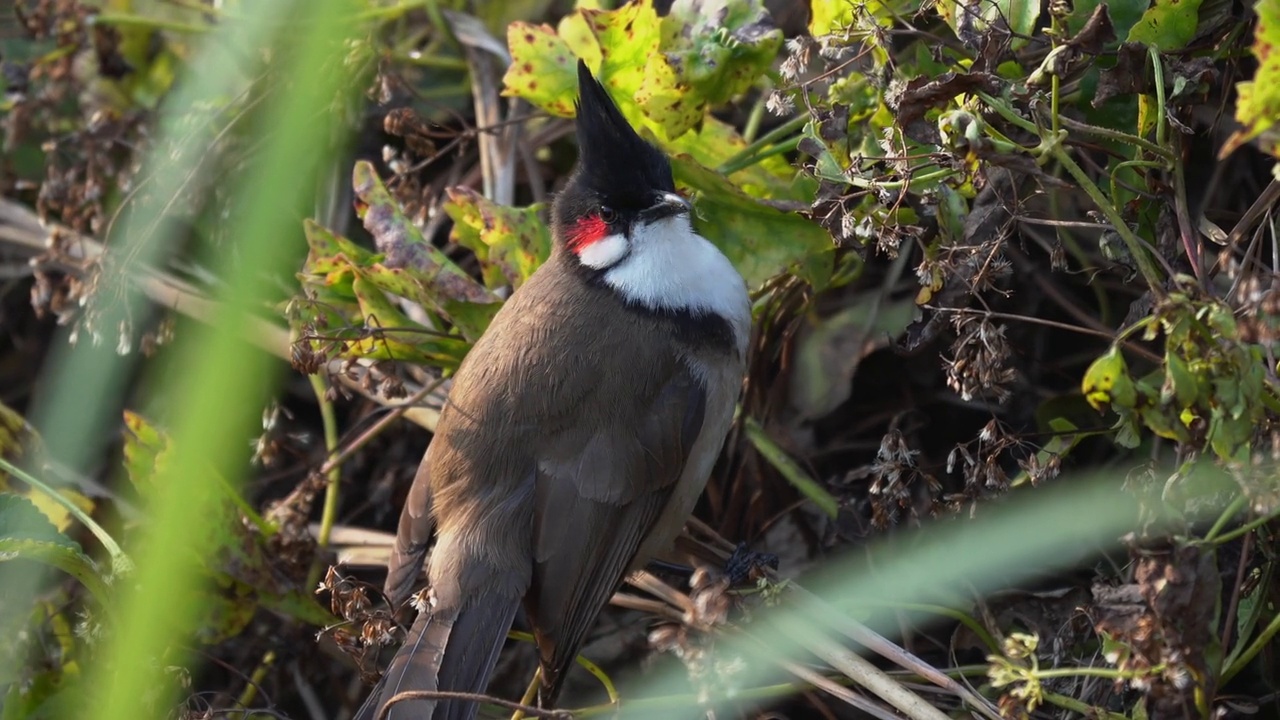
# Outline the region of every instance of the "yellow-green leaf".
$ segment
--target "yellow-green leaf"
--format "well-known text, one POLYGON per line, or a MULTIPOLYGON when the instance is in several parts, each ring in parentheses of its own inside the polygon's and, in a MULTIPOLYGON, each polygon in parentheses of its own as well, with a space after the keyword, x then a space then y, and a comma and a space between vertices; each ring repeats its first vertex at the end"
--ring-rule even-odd
POLYGON ((1153 47, 1163 52, 1170 52, 1182 48, 1194 38, 1199 20, 1198 13, 1202 0, 1156 0, 1130 30, 1127 42, 1134 42, 1153 47))
POLYGON ((1093 362, 1086 372, 1082 382, 1082 391, 1090 405, 1101 412, 1113 404, 1122 408, 1132 408, 1136 403, 1136 390, 1132 379, 1128 373, 1127 365, 1120 351, 1116 346, 1112 346, 1108 352, 1093 362))
POLYGON ((468 188, 456 187, 447 190, 448 201, 444 205, 444 210, 454 222, 450 238, 456 243, 473 250, 481 264, 486 284, 492 288, 507 285, 518 287, 547 259, 551 248, 550 232, 539 217, 540 206, 516 208, 499 205, 468 188))
POLYGON ((168 462, 171 450, 169 439, 142 416, 131 411, 124 410, 125 431, 123 452, 126 472, 136 489, 143 490, 149 487, 153 478, 168 462))
POLYGON ((364 320, 365 330, 344 343, 343 355, 350 357, 406 361, 450 369, 457 368, 469 348, 469 344, 459 338, 442 335, 418 324, 399 311, 388 299, 384 292, 373 283, 363 278, 357 278, 352 285, 364 320))
POLYGON ((508 45, 513 60, 504 78, 504 95, 520 97, 555 115, 571 118, 574 114, 574 99, 576 95, 576 59, 568 43, 550 26, 516 22, 508 27, 508 45))

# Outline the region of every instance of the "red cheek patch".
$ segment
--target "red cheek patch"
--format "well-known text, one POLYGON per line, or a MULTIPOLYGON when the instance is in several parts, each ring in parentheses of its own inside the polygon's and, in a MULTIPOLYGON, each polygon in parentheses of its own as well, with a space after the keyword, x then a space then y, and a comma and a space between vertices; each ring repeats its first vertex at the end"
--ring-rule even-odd
POLYGON ((566 243, 569 249, 576 253, 580 253, 589 246, 602 239, 608 234, 608 226, 599 215, 590 215, 580 219, 572 226, 567 231, 566 243))

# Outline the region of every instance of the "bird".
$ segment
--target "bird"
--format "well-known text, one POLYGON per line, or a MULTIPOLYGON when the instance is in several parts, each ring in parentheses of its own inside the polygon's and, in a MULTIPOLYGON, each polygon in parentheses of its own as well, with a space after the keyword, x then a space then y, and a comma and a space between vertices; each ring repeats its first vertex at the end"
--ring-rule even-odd
MULTIPOLYGON (((535 637, 540 669, 539 705, 552 708, 590 627, 624 578, 670 547, 702 492, 730 428, 745 369, 752 311, 746 283, 726 255, 692 228, 691 203, 676 191, 669 157, 637 133, 584 62, 577 61, 577 165, 552 203, 550 257, 508 299, 458 368, 445 406, 403 506, 384 588, 385 597, 396 607, 412 595, 426 561, 429 590, 417 593, 419 612, 402 645, 356 718, 372 720, 393 696, 407 690, 483 694, 515 615, 522 607, 535 637)), ((397 701, 387 710, 390 720, 473 719, 479 707, 474 700, 439 697, 397 701)))

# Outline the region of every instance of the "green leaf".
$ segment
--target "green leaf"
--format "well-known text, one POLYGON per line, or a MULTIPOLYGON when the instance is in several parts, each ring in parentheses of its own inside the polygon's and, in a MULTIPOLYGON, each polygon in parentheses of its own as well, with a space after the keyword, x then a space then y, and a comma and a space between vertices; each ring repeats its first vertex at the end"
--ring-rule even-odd
POLYGON ((1137 395, 1134 383, 1128 372, 1127 365, 1118 347, 1113 345, 1107 353, 1093 362, 1086 372, 1082 382, 1082 391, 1090 405, 1100 411, 1113 404, 1121 408, 1132 408, 1136 403, 1137 395))
POLYGON ((0 493, 0 537, 7 539, 38 541, 64 545, 65 547, 79 551, 80 545, 61 533, 38 508, 35 504, 28 499, 12 493, 0 493))
MULTIPOLYGON (((504 79, 504 94, 520 97, 555 115, 572 116, 576 85, 575 54, 583 59, 599 78, 630 123, 670 155, 687 154, 709 169, 721 166, 748 146, 733 127, 707 114, 708 99, 758 79, 766 69, 760 58, 774 40, 770 32, 750 23, 752 5, 727 9, 725 17, 745 24, 720 29, 717 38, 686 37, 662 24, 649 0, 639 0, 612 11, 580 10, 565 17, 555 32, 549 26, 513 25, 507 36, 514 62, 504 79), (739 44, 749 37, 756 44, 730 54, 729 65, 716 71, 721 75, 696 76, 706 85, 700 90, 690 83, 684 61, 673 66, 667 56, 691 58, 702 43, 739 44)), ((731 180, 757 198, 809 201, 816 190, 816 181, 807 177, 800 178, 784 157, 774 155, 730 175, 731 180)))
POLYGON ((1142 15, 1140 20, 1131 28, 1126 41, 1151 46, 1162 52, 1170 52, 1182 48, 1194 38, 1198 24, 1198 13, 1202 0, 1156 0, 1142 15))
POLYGON ((94 561, 82 551, 78 543, 61 533, 30 500, 11 493, 0 493, 0 561, 16 558, 39 562, 60 569, 76 578, 102 603, 107 600, 107 588, 94 561))
POLYGON ((1130 449, 1137 448, 1141 442, 1141 435, 1137 414, 1129 413, 1119 421, 1116 427, 1115 442, 1119 446, 1130 449))
POLYGON ((722 176, 686 158, 676 157, 672 163, 676 180, 699 191, 695 205, 695 228, 720 248, 753 288, 782 271, 794 268, 799 275, 817 288, 823 288, 831 277, 834 250, 828 233, 812 222, 793 213, 787 213, 765 205, 743 192, 722 176))
MULTIPOLYGON (((1239 145, 1264 133, 1273 135, 1272 129, 1280 118, 1280 0, 1260 0, 1254 7, 1258 17, 1252 51, 1259 64, 1252 79, 1237 84, 1236 119, 1244 127, 1231 136, 1221 153, 1225 154, 1239 145)), ((1266 149, 1276 155, 1276 142, 1272 137, 1266 149)))
POLYGON ((123 453, 126 473, 137 490, 142 491, 148 490, 156 474, 165 467, 171 455, 169 439, 140 415, 126 409, 123 413, 125 428, 123 453))
POLYGON ((842 32, 853 25, 855 12, 858 6, 853 0, 811 0, 809 30, 814 37, 842 32))
POLYGON ((576 58, 568 43, 550 26, 516 22, 509 25, 507 38, 512 61, 504 77, 504 95, 520 97, 553 114, 563 117, 572 117, 574 113, 573 99, 576 95, 576 58))
POLYGON ((835 498, 823 487, 803 470, 797 462, 793 459, 766 434, 763 428, 753 418, 746 418, 744 426, 747 436, 758 452, 803 495, 814 503, 819 509, 832 518, 837 516, 839 507, 835 498))
POLYGON ((341 353, 348 357, 404 361, 455 370, 471 346, 460 338, 446 336, 428 329, 408 318, 389 301, 382 289, 364 278, 357 278, 352 284, 367 331, 345 342, 341 353))
POLYGON ((714 105, 721 104, 750 89, 775 60, 783 38, 782 32, 773 25, 762 0, 675 0, 663 23, 664 49, 677 67, 681 68, 681 77, 701 101, 714 105))
POLYGON ((967 3, 962 0, 941 0, 936 5, 938 13, 960 39, 988 33, 995 24, 1007 25, 1015 34, 1011 44, 1015 49, 1026 44, 1025 36, 1033 34, 1040 11, 1040 3, 1034 0, 999 0, 978 4, 967 3), (962 27, 966 29, 967 33, 960 32, 962 27))
POLYGON ((449 239, 470 249, 475 253, 482 266, 486 283, 491 289, 507 284, 517 288, 548 258, 551 248, 550 232, 539 217, 540 206, 517 208, 501 206, 485 198, 475 191, 464 187, 447 189, 448 200, 442 208, 455 222, 449 239))
POLYGON ((660 127, 667 138, 678 138, 695 129, 704 118, 706 111, 706 102, 682 84, 664 53, 655 53, 649 57, 640 86, 635 93, 635 99, 644 113, 660 127))
POLYGON ((500 305, 498 298, 462 270, 440 250, 424 239, 417 227, 406 219, 369 162, 356 162, 353 172, 353 186, 361 204, 357 210, 383 256, 381 261, 361 268, 364 277, 382 289, 444 314, 470 340, 478 339, 500 305))
MULTIPOLYGON (((1127 38, 1131 29, 1139 20, 1148 8, 1149 0, 1105 0, 1116 38, 1127 38)), ((1087 23, 1102 0, 1076 0, 1066 24, 1070 35, 1077 35, 1087 23)))
POLYGON ((1199 383, 1186 362, 1175 352, 1170 349, 1166 351, 1165 361, 1168 372, 1167 381, 1180 407, 1189 407, 1196 402, 1199 392, 1199 383))
POLYGON ((997 0, 989 5, 984 4, 984 11, 990 19, 1001 18, 1007 22, 1010 29, 1017 35, 1030 35, 1034 32, 1041 6, 1037 0, 997 0))

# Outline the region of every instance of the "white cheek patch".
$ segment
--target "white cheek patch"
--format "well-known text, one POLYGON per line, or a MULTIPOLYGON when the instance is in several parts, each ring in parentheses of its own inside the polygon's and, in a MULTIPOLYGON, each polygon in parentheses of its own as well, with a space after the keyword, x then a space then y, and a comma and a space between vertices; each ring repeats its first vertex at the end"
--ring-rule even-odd
POLYGON ((578 258, 583 265, 598 270, 613 266, 625 256, 629 250, 627 238, 620 234, 611 234, 586 246, 578 254, 578 258))
POLYGON ((605 273, 605 281, 624 297, 652 308, 715 313, 728 321, 734 330, 740 349, 744 347, 750 324, 750 305, 745 282, 727 258, 710 242, 693 231, 686 215, 678 215, 635 227, 629 253, 619 264, 605 273))

